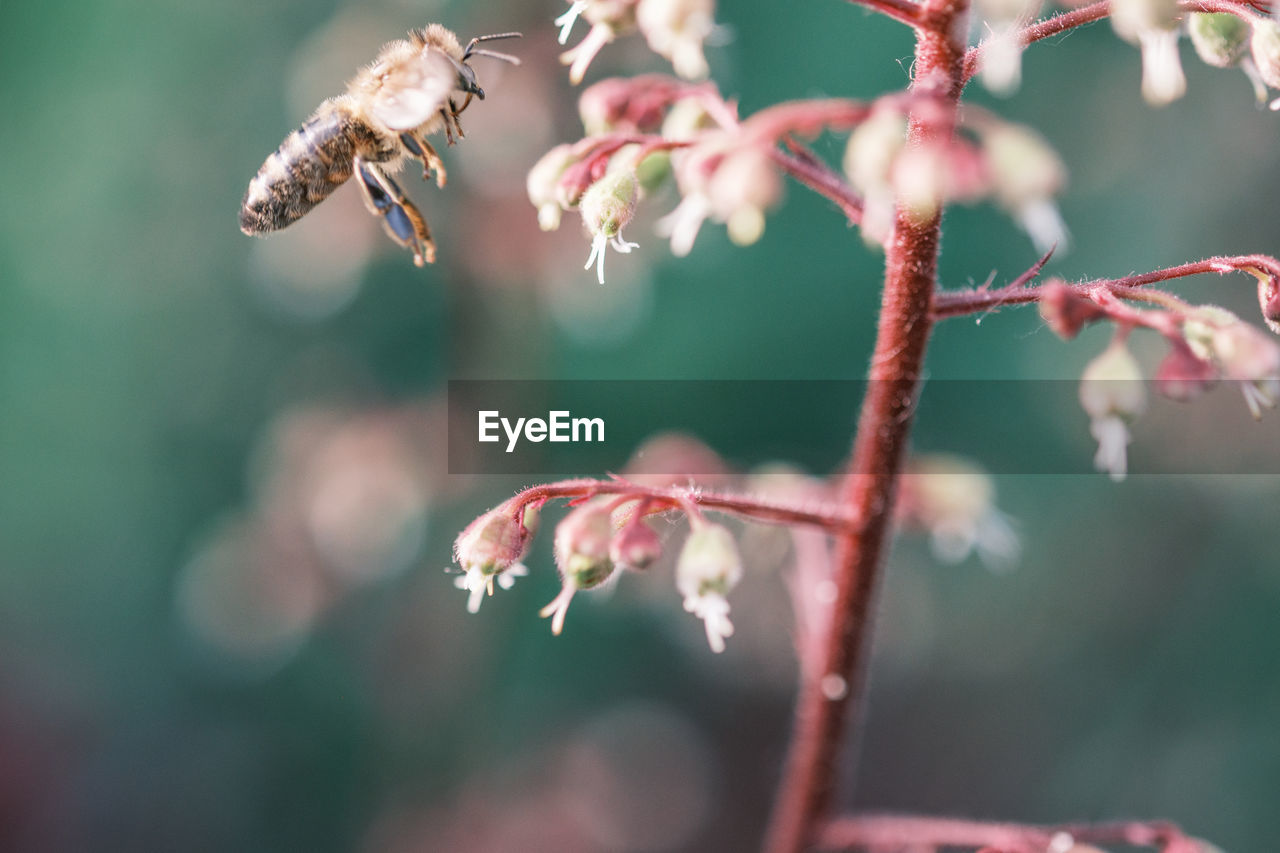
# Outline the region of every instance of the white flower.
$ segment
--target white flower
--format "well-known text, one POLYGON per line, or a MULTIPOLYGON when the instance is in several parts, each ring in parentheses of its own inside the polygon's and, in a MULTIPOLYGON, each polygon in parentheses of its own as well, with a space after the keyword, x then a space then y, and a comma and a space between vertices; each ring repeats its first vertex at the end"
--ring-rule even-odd
POLYGON ((655 223, 655 227, 659 235, 670 239, 672 253, 677 257, 685 257, 690 253, 700 229, 710 212, 710 203, 706 196, 699 192, 692 192, 685 195, 673 211, 655 223))
POLYGON ((1020 554, 1020 542, 1009 518, 995 506, 995 484, 989 474, 968 460, 945 454, 931 454, 912 459, 900 493, 900 510, 904 517, 919 524, 929 532, 932 549, 937 559, 958 564, 975 551, 987 567, 996 571, 1012 568, 1020 554))
POLYGON ((605 281, 604 274, 604 263, 607 246, 612 246, 617 252, 625 254, 630 253, 634 248, 638 248, 639 244, 625 241, 620 231, 611 238, 602 232, 596 233, 592 240, 591 251, 583 269, 590 269, 594 262, 597 267, 598 282, 603 285, 605 281))
POLYGON ((734 629, 729 617, 730 607, 726 596, 740 580, 742 575, 742 563, 735 541, 729 530, 721 525, 695 519, 694 526, 679 555, 676 567, 676 580, 678 589, 682 595, 684 609, 703 620, 708 642, 713 652, 719 653, 725 650, 725 638, 732 635, 734 629))
POLYGON ((1117 340, 1087 365, 1082 376, 1079 395, 1082 406, 1091 419, 1090 430, 1099 445, 1094 467, 1107 472, 1116 481, 1123 480, 1127 472, 1126 449, 1131 440, 1127 424, 1143 412, 1146 404, 1146 391, 1142 381, 1140 367, 1121 341, 1117 340))
POLYGON ((1002 22, 994 26, 991 35, 983 44, 981 54, 981 72, 983 85, 990 91, 999 95, 1007 95, 1016 91, 1020 84, 1023 48, 1018 20, 1002 22))
POLYGON ((703 43, 715 28, 713 17, 714 0, 641 0, 636 10, 637 22, 653 52, 670 59, 677 74, 686 79, 703 79, 709 71, 703 51, 703 43))
POLYGON ((505 590, 510 589, 514 586, 516 577, 526 576, 529 570, 521 563, 515 563, 495 573, 486 573, 481 566, 476 565, 466 569, 464 573, 455 579, 455 587, 467 590, 469 594, 467 609, 471 613, 477 613, 486 593, 492 595, 495 578, 498 586, 505 590))
POLYGON ((1182 67, 1178 48, 1179 31, 1147 30, 1139 34, 1143 62, 1142 93, 1147 102, 1155 106, 1162 106, 1183 97, 1186 90, 1186 80, 1182 67))

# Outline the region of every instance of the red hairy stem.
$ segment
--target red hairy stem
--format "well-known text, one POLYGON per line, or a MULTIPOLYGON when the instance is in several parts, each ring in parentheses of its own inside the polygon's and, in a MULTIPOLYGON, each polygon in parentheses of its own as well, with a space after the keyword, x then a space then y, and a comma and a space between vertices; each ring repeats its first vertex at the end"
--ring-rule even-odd
MULTIPOLYGON (((850 470, 841 489, 841 499, 857 522, 852 532, 837 537, 835 561, 836 597, 827 634, 816 643, 817 661, 803 667, 792 738, 764 849, 772 853, 799 853, 814 841, 818 823, 830 806, 850 709, 859 710, 865 694, 865 665, 871 631, 870 608, 889 533, 896 488, 904 457, 930 329, 940 235, 940 212, 923 222, 900 209, 886 253, 886 274, 875 349, 869 372, 870 382, 858 424, 850 470)), ((947 143, 953 134, 962 80, 967 0, 924 0, 919 15, 931 25, 918 27, 912 96, 925 96, 911 104, 908 145, 947 143)))
POLYGON ((863 210, 863 199, 835 172, 819 161, 805 156, 798 156, 776 149, 770 149, 770 156, 779 167, 790 176, 810 189, 835 203, 851 224, 856 224, 861 221, 863 210))
POLYGON ((841 506, 809 502, 802 506, 749 496, 679 487, 648 487, 619 478, 610 480, 576 479, 534 486, 522 491, 505 502, 504 506, 512 510, 554 499, 583 500, 602 495, 612 495, 646 502, 646 513, 662 512, 671 509, 682 509, 690 504, 760 522, 817 527, 833 534, 852 529, 854 516, 841 506))
MULTIPOLYGON (((1120 298, 1146 301, 1139 288, 1149 285, 1197 274, 1242 272, 1270 282, 1280 282, 1280 261, 1264 254, 1233 256, 1220 256, 1136 275, 1115 279, 1082 282, 1067 285, 1086 297, 1103 289, 1120 298)), ((1006 306, 1038 302, 1043 288, 1036 286, 1024 286, 1034 275, 1024 274, 1008 286, 992 290, 975 290, 940 292, 934 298, 933 317, 937 319, 994 311, 1006 306)), ((1037 272, 1044 262, 1043 258, 1033 270, 1037 272)))
POLYGON ((805 136, 813 137, 825 130, 848 130, 865 120, 872 110, 873 103, 844 99, 824 99, 794 101, 770 106, 755 113, 741 122, 741 130, 747 139, 753 141, 775 141, 785 135, 793 132, 805 136))
POLYGON ((1066 824, 1055 826, 1043 826, 902 815, 873 815, 836 818, 822 829, 817 846, 827 850, 846 850, 861 848, 922 846, 931 848, 956 847, 993 849, 1005 853, 1042 853, 1049 849, 1055 837, 1069 836, 1074 842, 1154 847, 1165 853, 1197 853, 1201 849, 1175 825, 1165 822, 1119 822, 1096 824, 1066 824))
MULTIPOLYGON (((1021 43, 1025 46, 1040 40, 1065 33, 1075 28, 1109 16, 1110 0, 1095 2, 1027 25, 1020 34, 1021 43)), ((1228 0, 1180 0, 1179 5, 1184 12, 1221 12, 1231 14, 1250 22, 1257 20, 1257 4, 1228 0)), ((977 71, 984 44, 980 44, 968 50, 965 57, 963 78, 966 83, 977 71)))

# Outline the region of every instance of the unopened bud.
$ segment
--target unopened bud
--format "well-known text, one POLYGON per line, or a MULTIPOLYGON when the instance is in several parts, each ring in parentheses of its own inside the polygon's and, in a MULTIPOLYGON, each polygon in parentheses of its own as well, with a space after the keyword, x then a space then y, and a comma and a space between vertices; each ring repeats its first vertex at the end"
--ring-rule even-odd
POLYGON ((613 574, 615 567, 609 555, 613 529, 610 511, 601 502, 589 502, 570 511, 556 528, 553 550, 562 581, 561 593, 540 611, 540 616, 552 618, 552 630, 555 635, 561 634, 569 605, 577 591, 599 586, 613 574))
POLYGON ((679 554, 676 567, 676 585, 684 599, 684 608, 703 620, 708 641, 714 652, 722 652, 725 647, 724 639, 733 633, 733 626, 728 617, 729 611, 727 596, 740 580, 743 572, 741 559, 735 540, 728 529, 718 524, 700 522, 695 525, 679 554))
POLYGON ((531 534, 514 516, 501 509, 495 509, 477 518, 462 531, 454 543, 454 558, 465 570, 477 569, 485 575, 492 575, 521 560, 527 549, 531 534))
POLYGON ((486 592, 492 594, 495 581, 504 588, 510 588, 516 577, 528 573, 520 562, 527 550, 537 524, 537 507, 529 506, 524 509, 522 518, 500 507, 475 519, 457 538, 454 545, 454 558, 463 570, 463 575, 458 578, 456 586, 469 592, 468 611, 477 613, 486 592))
POLYGON ((1185 342, 1175 341, 1157 369, 1155 380, 1157 388, 1164 396, 1181 401, 1190 400, 1209 388, 1218 378, 1219 374, 1215 365, 1210 361, 1198 357, 1185 342))
POLYGON ((1251 43, 1251 53, 1259 75, 1265 84, 1273 88, 1280 88, 1280 23, 1271 18, 1261 18, 1254 22, 1251 43))
POLYGON ((536 162, 527 175, 526 186, 529 199, 538 211, 539 226, 545 231, 555 230, 560 224, 562 207, 558 187, 559 180, 567 168, 577 160, 571 145, 561 144, 552 149, 536 162))
POLYGON ((1070 340, 1075 337, 1086 324, 1103 318, 1107 315, 1099 306, 1059 279, 1051 279, 1040 288, 1039 313, 1051 330, 1064 339, 1070 340))
POLYGON ((662 553, 662 543, 656 532, 639 517, 633 517, 614 535, 610 543, 610 558, 619 567, 635 570, 644 570, 658 560, 662 553))
POLYGON ((1258 295, 1260 307, 1264 320, 1274 334, 1280 335, 1280 278, 1268 273, 1255 273, 1259 281, 1258 295))
MULTIPOLYGON (((635 173, 641 189, 645 193, 657 192, 672 174, 671 158, 669 151, 657 151, 648 154, 635 165, 635 173)), ((629 146, 619 152, 619 156, 635 156, 636 152, 629 146)))
POLYGON ((1251 32, 1249 24, 1237 16, 1227 13, 1192 13, 1188 20, 1188 29, 1192 43, 1200 59, 1208 65, 1223 68, 1235 66, 1248 50, 1251 32))

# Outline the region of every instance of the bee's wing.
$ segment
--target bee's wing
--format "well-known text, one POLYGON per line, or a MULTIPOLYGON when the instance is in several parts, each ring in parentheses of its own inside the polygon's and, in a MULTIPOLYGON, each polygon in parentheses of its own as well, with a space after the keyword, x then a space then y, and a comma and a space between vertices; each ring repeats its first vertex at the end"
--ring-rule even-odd
POLYGON ((456 65, 447 55, 437 49, 427 48, 387 72, 378 91, 372 98, 371 113, 392 130, 400 131, 417 127, 432 117, 446 102, 450 93, 458 86, 458 73, 456 65))

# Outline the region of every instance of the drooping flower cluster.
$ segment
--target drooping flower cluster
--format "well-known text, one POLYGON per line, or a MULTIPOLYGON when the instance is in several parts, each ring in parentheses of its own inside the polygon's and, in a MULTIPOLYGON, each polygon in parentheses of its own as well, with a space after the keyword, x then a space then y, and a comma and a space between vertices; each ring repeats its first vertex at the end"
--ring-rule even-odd
MULTIPOLYGON (((1267 87, 1280 88, 1280 21, 1243 4, 1229 11, 1184 13, 1177 0, 1113 0, 1108 11, 1115 34, 1140 48, 1142 59, 1141 91, 1145 100, 1153 106, 1163 106, 1184 96, 1187 86, 1178 47, 1182 34, 1188 35, 1200 60, 1216 68, 1239 68, 1246 74, 1260 103, 1268 101, 1267 87)), ((983 84, 992 92, 1004 96, 1016 90, 1021 80, 1021 55, 1024 49, 1024 27, 1042 10, 1042 0, 976 0, 975 9, 981 46, 978 69, 983 84)), ((1271 102, 1272 109, 1280 109, 1280 98, 1271 102)))
MULTIPOLYGON (((704 622, 708 641, 714 652, 724 651, 724 640, 733 633, 727 596, 742 578, 742 563, 732 534, 726 527, 707 521, 685 490, 654 490, 639 486, 617 486, 607 495, 592 495, 590 486, 555 529, 554 553, 562 585, 561 591, 540 613, 552 620, 552 633, 561 634, 569 606, 577 592, 599 588, 617 576, 619 570, 644 571, 661 557, 664 548, 657 533, 646 520, 646 516, 677 510, 689 516, 691 531, 676 560, 676 584, 686 609, 704 622)), ((537 514, 547 497, 533 497, 522 503, 520 496, 477 518, 458 536, 454 555, 464 572, 456 584, 469 592, 468 610, 476 613, 486 592, 492 594, 495 583, 506 590, 516 577, 528 573, 521 561, 535 532, 537 514)))
POLYGON ((704 43, 715 30, 715 0, 570 0, 570 8, 554 22, 560 27, 559 41, 562 45, 567 43, 578 19, 583 18, 590 26, 587 37, 562 55, 561 60, 570 66, 570 78, 575 84, 581 82, 588 67, 603 47, 619 36, 637 29, 643 34, 651 50, 669 60, 677 74, 687 80, 703 79, 709 71, 704 53, 704 43))
MULTIPOLYGON (((1162 395, 1179 400, 1190 400, 1220 381, 1237 382, 1254 419, 1280 402, 1280 343, 1226 309, 1211 305, 1193 306, 1165 292, 1143 290, 1142 297, 1159 308, 1138 310, 1119 300, 1115 289, 1106 283, 1073 287, 1057 280, 1040 287, 1039 308, 1048 325, 1063 338, 1073 338, 1086 323, 1109 319, 1117 324, 1117 333, 1109 347, 1086 366, 1080 388, 1080 402, 1091 420, 1091 430, 1100 445, 1094 465, 1119 481, 1127 474, 1126 447, 1132 441, 1128 426, 1146 409, 1146 390, 1141 367, 1124 343, 1133 328, 1147 328, 1159 333, 1170 347, 1154 374, 1155 387, 1162 395)), ((1276 286, 1276 276, 1258 273, 1261 300, 1265 312, 1276 286)))
POLYGON ((784 103, 739 121, 735 107, 708 84, 693 85, 661 75, 605 80, 585 89, 579 102, 586 138, 551 150, 530 170, 527 189, 544 230, 558 227, 563 210, 579 210, 592 244, 591 256, 602 279, 602 259, 606 246, 628 253, 633 246, 616 235, 631 219, 638 203, 673 177, 681 201, 657 226, 677 257, 688 254, 707 219, 726 226, 732 242, 749 246, 763 235, 767 212, 781 203, 785 173, 841 203, 872 245, 882 245, 890 236, 897 212, 921 224, 936 216, 945 203, 993 200, 1015 218, 1042 250, 1066 243, 1066 233, 1053 198, 1066 184, 1066 171, 1060 159, 1036 133, 977 109, 968 110, 957 136, 948 142, 907 144, 907 112, 918 99, 895 95, 869 103, 837 99, 784 103), (827 131, 851 131, 843 161, 843 176, 795 141, 827 131))

